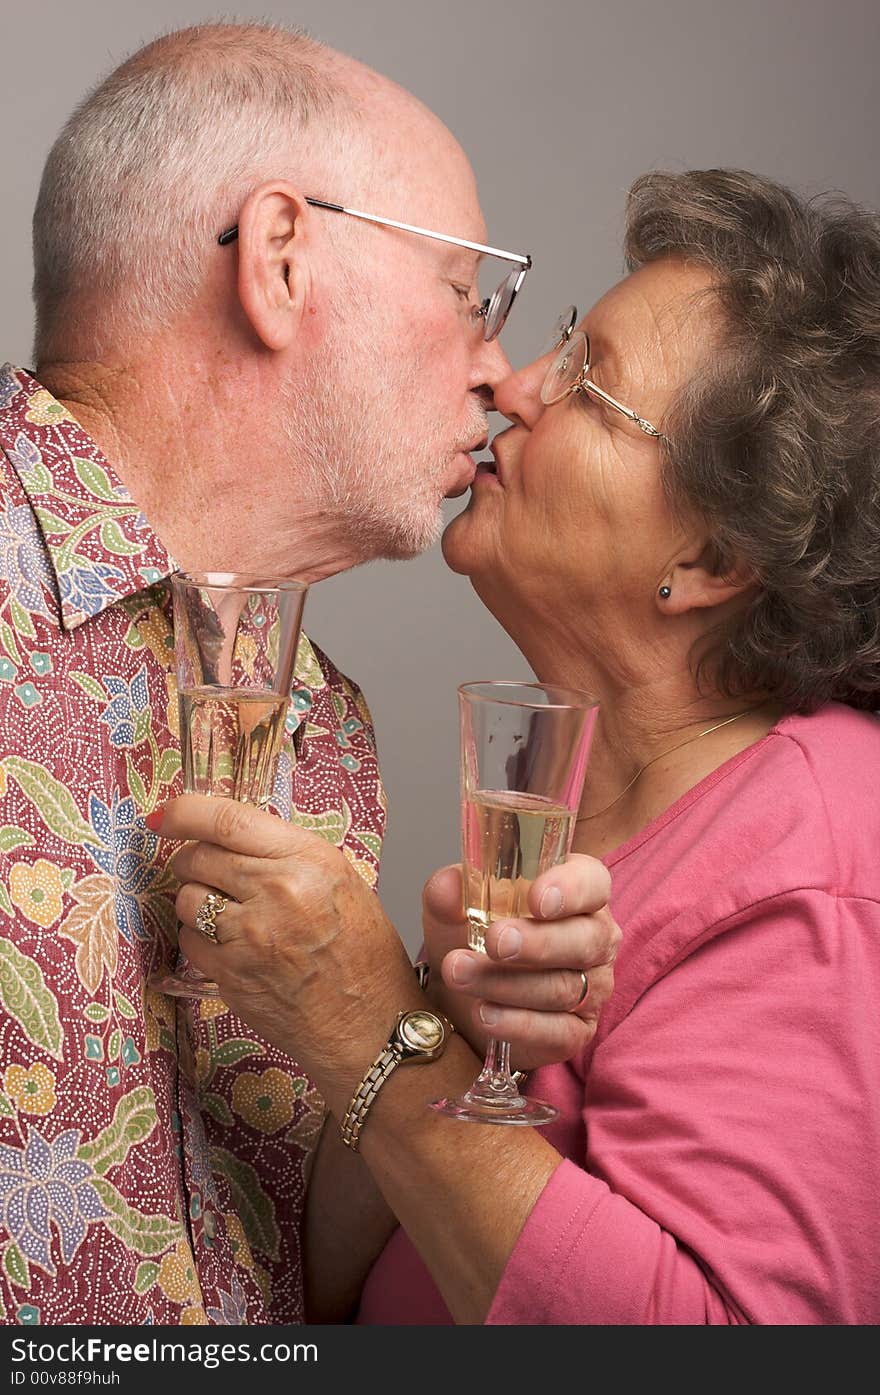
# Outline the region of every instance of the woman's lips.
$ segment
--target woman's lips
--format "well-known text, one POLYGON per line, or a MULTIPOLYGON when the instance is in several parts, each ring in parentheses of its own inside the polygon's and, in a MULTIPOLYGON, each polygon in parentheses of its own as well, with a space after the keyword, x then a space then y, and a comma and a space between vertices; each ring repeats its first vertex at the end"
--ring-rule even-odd
POLYGON ((495 465, 491 462, 483 461, 478 463, 474 480, 474 484, 481 480, 491 481, 492 485, 496 487, 503 487, 502 482, 496 470, 495 465))
POLYGON ((521 427, 511 426, 498 433, 490 443, 489 448, 495 464, 487 466, 488 470, 492 472, 498 483, 503 488, 508 487, 515 472, 519 454, 521 454, 523 442, 528 436, 528 432, 521 427))
POLYGON ((506 474, 501 445, 503 437, 507 432, 499 434, 490 444, 490 449, 493 459, 493 463, 491 468, 499 484, 503 487, 506 485, 506 474))

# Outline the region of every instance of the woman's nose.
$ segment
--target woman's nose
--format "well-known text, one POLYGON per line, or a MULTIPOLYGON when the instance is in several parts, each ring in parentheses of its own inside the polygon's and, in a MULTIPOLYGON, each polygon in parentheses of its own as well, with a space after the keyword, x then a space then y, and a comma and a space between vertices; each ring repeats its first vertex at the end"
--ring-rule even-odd
POLYGON ((531 430, 545 410, 540 397, 540 392, 547 370, 550 355, 544 355, 501 381, 495 388, 495 408, 516 424, 522 424, 531 430))

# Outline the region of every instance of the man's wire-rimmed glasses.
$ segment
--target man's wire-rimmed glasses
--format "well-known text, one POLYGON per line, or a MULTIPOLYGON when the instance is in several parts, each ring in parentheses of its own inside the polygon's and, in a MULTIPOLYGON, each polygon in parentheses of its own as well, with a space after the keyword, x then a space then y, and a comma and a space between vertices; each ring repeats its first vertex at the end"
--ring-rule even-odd
MULTIPOLYGON (((422 236, 506 261, 514 263, 512 270, 506 275, 491 296, 486 297, 479 306, 474 307, 475 319, 483 319, 483 334, 487 342, 494 340, 503 328, 513 303, 532 264, 532 258, 526 254, 518 254, 407 224, 390 218, 370 214, 320 199, 306 196, 305 202, 314 207, 342 213, 369 222, 422 236)), ((218 237, 219 245, 226 246, 238 237, 237 223, 218 237)))
POLYGON ((577 308, 569 305, 557 319, 552 331, 550 348, 555 348, 557 352, 547 372, 540 393, 541 401, 546 405, 553 405, 571 394, 579 391, 590 393, 637 425, 642 432, 653 438, 669 440, 664 434, 629 407, 624 406, 590 379, 590 339, 584 332, 573 330, 577 320, 577 308))

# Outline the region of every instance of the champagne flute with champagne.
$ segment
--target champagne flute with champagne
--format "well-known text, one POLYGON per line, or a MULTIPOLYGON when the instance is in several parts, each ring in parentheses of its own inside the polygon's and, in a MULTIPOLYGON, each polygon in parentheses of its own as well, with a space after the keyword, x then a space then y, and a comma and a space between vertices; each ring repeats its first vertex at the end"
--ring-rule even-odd
MULTIPOLYGON (((265 808, 271 796, 284 733, 307 585, 295 580, 250 578, 234 573, 177 573, 171 577, 184 790, 189 793, 223 796, 265 808)), ((183 958, 176 972, 153 975, 150 986, 173 996, 218 997, 218 988, 183 958)))
MULTIPOLYGON (((489 681, 463 684, 459 690, 463 873, 469 948, 485 953, 485 933, 492 921, 529 915, 527 896, 534 879, 569 855, 598 708, 596 701, 582 692, 544 684, 489 681)), ((479 1078, 461 1098, 438 1100, 431 1106, 435 1111, 464 1121, 501 1124, 539 1125, 550 1122, 559 1112, 552 1106, 521 1095, 510 1073, 509 1043, 492 1040, 479 1078)))

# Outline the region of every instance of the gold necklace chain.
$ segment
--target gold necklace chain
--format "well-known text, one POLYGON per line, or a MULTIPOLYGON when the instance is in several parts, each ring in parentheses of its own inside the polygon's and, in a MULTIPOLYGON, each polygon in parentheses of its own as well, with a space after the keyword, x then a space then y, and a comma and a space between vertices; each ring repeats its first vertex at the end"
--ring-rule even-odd
POLYGON ((576 821, 578 823, 595 819, 609 810, 629 791, 643 772, 656 762, 684 747, 728 725, 753 712, 758 711, 763 704, 739 712, 715 724, 695 735, 660 753, 644 764, 611 802, 599 810, 589 815, 579 816, 576 821))

